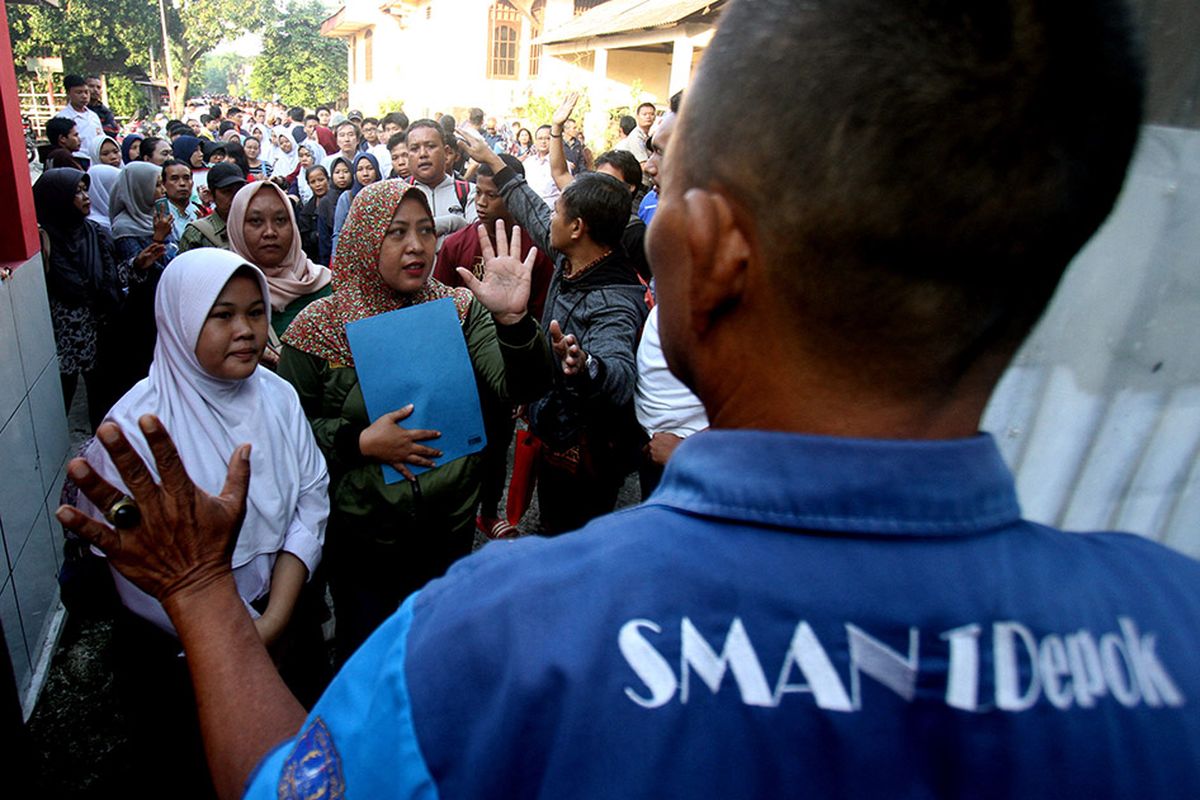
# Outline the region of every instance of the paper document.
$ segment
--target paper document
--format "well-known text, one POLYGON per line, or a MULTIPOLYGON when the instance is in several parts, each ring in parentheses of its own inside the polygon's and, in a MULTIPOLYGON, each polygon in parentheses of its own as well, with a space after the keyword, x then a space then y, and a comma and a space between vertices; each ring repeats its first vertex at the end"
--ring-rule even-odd
MULTIPOLYGON (((441 465, 483 449, 486 439, 475 375, 453 299, 444 298, 357 321, 347 325, 347 334, 369 417, 372 421, 412 403, 413 413, 399 424, 406 429, 428 429, 440 431, 441 437, 423 443, 444 453, 435 463, 441 465)), ((383 464, 385 483, 392 484, 405 479, 391 465, 383 464)), ((408 464, 414 476, 429 469, 408 464)))

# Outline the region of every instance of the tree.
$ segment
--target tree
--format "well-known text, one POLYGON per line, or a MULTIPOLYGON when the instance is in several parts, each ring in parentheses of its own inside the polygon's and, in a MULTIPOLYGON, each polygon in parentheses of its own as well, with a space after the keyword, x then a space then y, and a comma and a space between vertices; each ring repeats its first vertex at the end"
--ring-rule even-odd
POLYGON ((19 63, 29 56, 60 56, 67 71, 127 72, 131 69, 142 72, 156 72, 174 79, 168 85, 173 112, 180 113, 188 87, 202 57, 223 41, 260 28, 274 5, 235 0, 163 0, 171 59, 169 71, 164 60, 158 0, 65 0, 61 10, 40 5, 8 7, 8 15, 15 60, 19 63))
POLYGON ((250 79, 250 89, 258 97, 269 98, 278 95, 287 105, 313 106, 340 96, 347 91, 347 47, 344 41, 320 36, 319 26, 326 13, 319 0, 291 0, 285 12, 265 29, 263 36, 263 50, 256 60, 250 79))

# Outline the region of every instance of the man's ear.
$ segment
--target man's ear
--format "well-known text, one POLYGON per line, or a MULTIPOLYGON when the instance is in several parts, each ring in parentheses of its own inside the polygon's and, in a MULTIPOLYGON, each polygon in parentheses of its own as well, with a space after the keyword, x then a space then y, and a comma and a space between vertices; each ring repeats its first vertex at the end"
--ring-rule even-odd
POLYGON ((585 220, 581 217, 577 217, 569 222, 570 235, 573 242, 581 242, 588 233, 588 228, 585 220))
POLYGON ((745 288, 747 267, 751 254, 749 240, 741 227, 730 200, 721 193, 694 187, 686 192, 683 199, 687 217, 687 237, 692 267, 690 285, 691 305, 694 321, 701 331, 707 328, 709 323, 739 303, 745 288))

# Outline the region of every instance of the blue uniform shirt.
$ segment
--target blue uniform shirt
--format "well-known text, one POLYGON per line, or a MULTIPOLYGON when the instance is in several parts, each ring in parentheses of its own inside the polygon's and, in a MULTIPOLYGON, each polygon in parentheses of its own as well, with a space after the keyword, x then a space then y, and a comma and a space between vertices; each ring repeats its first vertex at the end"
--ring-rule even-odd
POLYGON ((990 437, 920 442, 852 440, 760 432, 706 431, 683 442, 647 504, 601 518, 567 537, 492 543, 411 598, 353 657, 311 714, 300 736, 266 757, 248 788, 251 797, 421 797, 1016 797, 1200 797, 1200 564, 1133 535, 1070 534, 1021 520, 1011 477, 990 437))

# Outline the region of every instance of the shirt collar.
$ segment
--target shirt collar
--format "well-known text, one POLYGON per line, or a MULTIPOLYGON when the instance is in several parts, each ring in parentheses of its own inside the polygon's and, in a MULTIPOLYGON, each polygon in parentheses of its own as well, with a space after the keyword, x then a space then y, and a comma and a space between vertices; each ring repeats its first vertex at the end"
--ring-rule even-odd
POLYGON ((914 441, 851 439, 759 431, 709 430, 689 438, 675 451, 660 485, 647 503, 673 506, 686 512, 808 530, 886 534, 943 534, 980 532, 1013 523, 1021 519, 1012 478, 991 436, 983 433, 967 439, 914 441))

